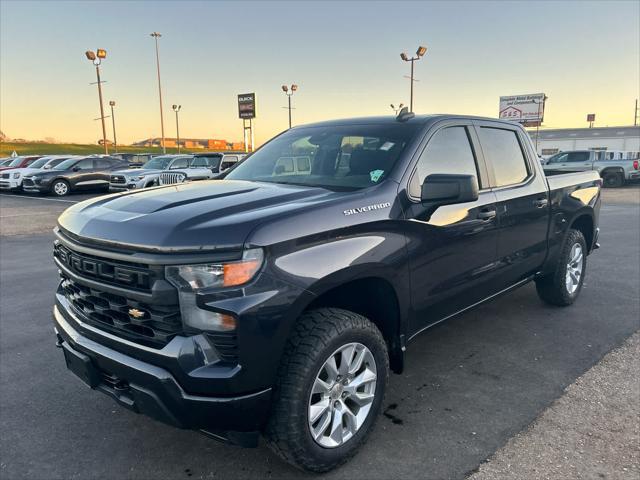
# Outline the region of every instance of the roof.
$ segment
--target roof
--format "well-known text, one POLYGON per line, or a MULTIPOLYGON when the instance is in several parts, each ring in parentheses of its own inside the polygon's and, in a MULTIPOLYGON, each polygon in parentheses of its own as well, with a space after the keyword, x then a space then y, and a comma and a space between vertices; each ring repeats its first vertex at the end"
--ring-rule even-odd
POLYGON ((403 122, 399 122, 394 115, 349 118, 324 121, 301 125, 292 128, 300 128, 324 126, 353 125, 371 125, 407 123, 417 123, 424 124, 438 120, 447 119, 463 119, 482 120, 512 124, 514 123, 496 118, 475 116, 467 115, 445 114, 431 114, 429 115, 415 115, 414 117, 403 122))
MULTIPOLYGON (((640 137, 640 127, 635 126, 622 126, 618 127, 603 127, 585 128, 563 129, 548 129, 539 131, 539 139, 570 138, 586 138, 588 139, 602 137, 616 138, 635 137, 640 137)), ((535 134, 535 130, 528 129, 529 134, 535 134)))

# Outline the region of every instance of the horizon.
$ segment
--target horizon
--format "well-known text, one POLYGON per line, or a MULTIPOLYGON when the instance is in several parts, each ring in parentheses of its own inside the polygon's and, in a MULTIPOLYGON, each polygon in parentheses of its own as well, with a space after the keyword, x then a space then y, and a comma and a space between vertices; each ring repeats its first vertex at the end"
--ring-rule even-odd
MULTIPOLYGON (((640 4, 636 2, 549 2, 524 4, 520 2, 377 2, 374 10, 362 2, 321 3, 267 2, 171 2, 151 3, 136 1, 114 2, 1 1, 0 6, 0 128, 7 137, 34 140, 53 138, 58 143, 94 144, 101 136, 100 117, 94 69, 83 54, 87 49, 105 48, 108 54, 101 67, 105 115, 110 115, 108 100, 114 100, 118 143, 125 144, 160 136, 160 126, 154 44, 148 33, 159 30, 165 137, 175 138, 175 118, 170 104, 180 104, 180 138, 220 138, 233 142, 242 141, 242 123, 237 114, 237 94, 255 91, 257 99, 256 141, 258 145, 287 128, 286 98, 280 85, 296 83, 301 87, 293 96, 293 125, 338 118, 393 114, 388 104, 409 103, 409 66, 398 57, 403 50, 410 54, 421 44, 429 48, 424 58, 416 63, 415 113, 453 113, 497 117, 499 96, 544 92, 548 97, 542 129, 587 127, 586 114, 596 113, 596 126, 633 126, 633 110, 640 82, 640 4), (605 35, 597 33, 612 26, 616 28, 605 35), (47 32, 47 45, 38 41, 47 32), (39 35, 24 35, 37 30, 39 35)), ((112 140, 111 119, 107 119, 107 137, 112 140)))

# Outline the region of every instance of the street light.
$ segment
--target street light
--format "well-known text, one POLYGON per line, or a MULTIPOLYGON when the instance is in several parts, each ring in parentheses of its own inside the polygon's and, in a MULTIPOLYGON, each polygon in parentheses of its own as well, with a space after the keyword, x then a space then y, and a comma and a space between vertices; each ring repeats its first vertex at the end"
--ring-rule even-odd
POLYGON ((293 84, 289 87, 286 85, 282 85, 282 89, 285 94, 287 95, 288 99, 288 107, 284 107, 289 109, 288 110, 289 124, 289 129, 291 129, 292 125, 292 121, 291 112, 292 108, 291 103, 291 97, 296 90, 297 92, 298 86, 297 84, 293 84))
POLYGON ((409 111, 413 113, 413 90, 414 78, 414 62, 418 60, 424 56, 427 50, 427 47, 419 46, 414 57, 409 58, 405 52, 401 53, 400 56, 402 60, 407 62, 411 62, 411 68, 410 83, 411 81, 410 90, 410 104, 409 111))
POLYGON ((172 108, 175 113, 176 121, 176 129, 177 139, 178 153, 180 153, 180 145, 179 128, 178 113, 181 109, 181 105, 177 105, 175 104, 171 106, 173 107, 172 108))
POLYGON ((155 38, 155 43, 156 56, 157 68, 158 87, 159 93, 160 112, 161 128, 161 145, 164 153, 166 154, 165 142, 164 127, 163 115, 162 98, 162 94, 160 78, 159 54, 158 49, 158 38, 162 36, 159 32, 154 32, 149 35, 155 38))
POLYGON ((108 154, 108 148, 106 136, 105 118, 104 113, 101 86, 100 72, 99 67, 101 63, 102 59, 106 58, 106 50, 102 49, 97 49, 97 54, 90 50, 86 51, 85 54, 88 60, 90 60, 96 68, 97 81, 99 97, 101 119, 103 138, 103 143, 105 154, 108 154))
POLYGON ((390 104, 391 109, 393 110, 397 117, 398 112, 403 108, 404 104, 402 103, 400 103, 397 107, 393 104, 390 104))
POLYGON ((117 103, 113 100, 109 102, 109 104, 111 108, 111 112, 112 124, 114 140, 114 149, 117 153, 117 146, 116 131, 115 122, 114 107, 117 103))

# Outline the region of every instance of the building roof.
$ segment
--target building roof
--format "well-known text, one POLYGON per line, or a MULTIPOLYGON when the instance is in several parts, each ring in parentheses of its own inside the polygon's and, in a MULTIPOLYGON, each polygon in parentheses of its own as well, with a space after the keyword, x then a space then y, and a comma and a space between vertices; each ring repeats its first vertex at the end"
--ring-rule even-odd
MULTIPOLYGON (((585 128, 563 129, 547 129, 539 131, 539 139, 546 139, 563 138, 561 139, 574 138, 589 139, 602 137, 607 138, 611 138, 640 137, 640 127, 636 126, 622 126, 618 127, 603 127, 585 128)), ((532 129, 528 129, 529 134, 536 134, 536 130, 532 129)))

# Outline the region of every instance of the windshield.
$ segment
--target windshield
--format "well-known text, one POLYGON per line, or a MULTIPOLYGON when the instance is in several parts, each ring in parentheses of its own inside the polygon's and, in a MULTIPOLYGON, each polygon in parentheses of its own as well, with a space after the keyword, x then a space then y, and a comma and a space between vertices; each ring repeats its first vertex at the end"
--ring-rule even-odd
POLYGON ((23 162, 24 158, 25 157, 17 157, 7 165, 13 167, 18 166, 23 162))
POLYGON ((162 170, 166 169, 173 157, 169 156, 158 156, 146 162, 141 168, 146 169, 157 169, 162 170))
POLYGON ((226 179, 255 181, 304 185, 343 190, 354 190, 368 187, 381 182, 390 174, 402 152, 421 126, 413 124, 357 125, 324 126, 303 128, 290 130, 270 141, 227 174, 226 179))
POLYGON ((53 167, 53 169, 58 170, 67 170, 78 160, 76 159, 71 158, 71 159, 66 160, 53 167))
POLYGON ((46 163, 50 161, 52 159, 49 157, 45 157, 40 159, 39 159, 32 163, 29 167, 32 168, 39 168, 43 167, 46 163))

